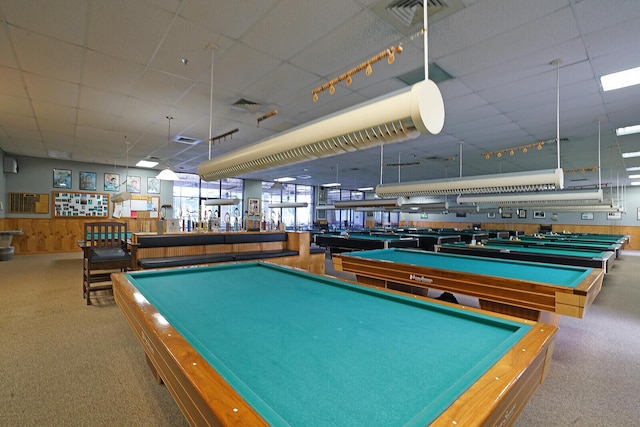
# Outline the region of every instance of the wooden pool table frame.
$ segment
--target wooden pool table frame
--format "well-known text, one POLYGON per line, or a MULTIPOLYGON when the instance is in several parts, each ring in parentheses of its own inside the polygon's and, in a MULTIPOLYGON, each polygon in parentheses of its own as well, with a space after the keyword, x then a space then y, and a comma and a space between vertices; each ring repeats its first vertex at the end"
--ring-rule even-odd
POLYGON ((478 274, 371 259, 348 255, 337 254, 332 257, 334 270, 355 273, 358 283, 387 288, 393 288, 395 283, 425 290, 430 289, 462 294, 478 298, 481 309, 557 325, 559 321, 559 315, 581 318, 601 290, 604 274, 603 269, 593 269, 583 281, 575 288, 565 287, 534 281, 527 281, 488 275, 478 274))
MULTIPOLYGON (((235 391, 175 329, 162 318, 154 307, 143 299, 135 296, 139 292, 123 273, 113 274, 115 300, 143 347, 148 363, 158 382, 165 384, 191 426, 267 426, 267 422, 235 391)), ((445 426, 458 425, 509 426, 513 424, 547 373, 555 342, 556 327, 536 322, 533 328, 476 382, 433 422, 431 426, 445 426)), ((496 314, 495 316, 532 324, 533 322, 496 314)), ((466 307, 462 310, 479 311, 466 307)), ((403 294, 388 289, 390 293, 403 294)))

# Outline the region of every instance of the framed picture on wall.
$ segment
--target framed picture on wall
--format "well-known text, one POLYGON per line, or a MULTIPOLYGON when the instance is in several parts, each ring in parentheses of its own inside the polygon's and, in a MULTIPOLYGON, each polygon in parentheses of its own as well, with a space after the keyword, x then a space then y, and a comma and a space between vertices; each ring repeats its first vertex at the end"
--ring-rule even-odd
POLYGON ((525 209, 518 209, 517 214, 518 218, 525 219, 527 217, 527 213, 525 209))
POLYGON ((487 213, 487 218, 490 219, 495 219, 496 217, 496 213, 494 212, 491 212, 487 213))
POLYGON ((141 191, 141 183, 140 185, 141 180, 140 176, 127 176, 126 183, 126 188, 128 192, 133 193, 140 193, 141 191))
POLYGON ((111 173, 104 173, 104 190, 107 191, 118 191, 120 186, 120 179, 119 174, 111 173))
POLYGON ((623 217, 622 216, 621 212, 608 212, 607 215, 607 219, 610 220, 619 220, 623 217))
POLYGON ((594 218, 594 214, 591 212, 585 212, 581 213, 581 219, 584 220, 593 220, 594 218))
POLYGON ((147 193, 150 194, 160 194, 160 179, 159 179, 155 177, 147 177, 147 193))
POLYGON ((534 211, 533 214, 533 218, 536 219, 544 219, 545 217, 545 212, 543 211, 534 211))
POLYGON ((53 168, 53 187, 55 188, 70 189, 72 184, 71 170, 67 169, 59 169, 53 168))
POLYGON ((640 208, 637 208, 637 219, 640 220, 640 208))
POLYGON ((260 214, 260 210, 259 205, 260 200, 257 198, 249 198, 248 201, 248 215, 251 216, 256 216, 260 214))
POLYGON ((502 212, 501 217, 504 218, 512 218, 512 213, 510 212, 502 212))
POLYGON ((79 189, 89 191, 96 191, 96 181, 97 177, 95 172, 79 172, 79 189))

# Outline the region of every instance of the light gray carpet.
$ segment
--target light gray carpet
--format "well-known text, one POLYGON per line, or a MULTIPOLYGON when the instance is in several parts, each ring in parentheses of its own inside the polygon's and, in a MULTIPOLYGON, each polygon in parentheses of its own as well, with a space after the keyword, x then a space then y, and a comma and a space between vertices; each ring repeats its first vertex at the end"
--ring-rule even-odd
MULTIPOLYGON (((82 265, 81 253, 68 254, 15 256, 12 261, 0 262, 0 426, 183 426, 186 422, 165 387, 156 384, 144 360, 144 352, 108 291, 93 299, 96 305, 86 306, 82 297, 81 283, 82 265)), ((640 425, 640 410, 637 403, 640 393, 640 255, 627 251, 605 280, 603 289, 584 319, 562 318, 550 372, 517 422, 515 426, 595 426, 640 425)), ((353 276, 334 271, 328 258, 327 273, 346 278, 353 276)))

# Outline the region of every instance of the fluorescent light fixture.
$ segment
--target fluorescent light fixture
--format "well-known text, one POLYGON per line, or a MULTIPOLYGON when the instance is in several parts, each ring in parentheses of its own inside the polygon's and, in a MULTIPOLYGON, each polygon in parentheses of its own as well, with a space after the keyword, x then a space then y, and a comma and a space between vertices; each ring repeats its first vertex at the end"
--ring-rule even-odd
POLYGON ((274 179, 274 181, 279 182, 289 182, 297 180, 295 179, 297 178, 289 177, 280 177, 282 178, 278 178, 274 179))
POLYGON ((540 210, 554 212, 620 212, 624 212, 624 208, 620 206, 596 205, 561 205, 557 206, 547 206, 531 207, 540 210))
POLYGON ((422 206, 427 205, 440 204, 444 202, 443 198, 437 197, 398 197, 398 205, 403 207, 422 206))
POLYGON ((336 209, 347 209, 351 208, 372 207, 398 207, 398 198, 392 198, 390 199, 376 199, 354 200, 338 201, 334 201, 334 205, 336 209))
POLYGON ((168 168, 166 168, 155 177, 161 180, 175 181, 179 181, 180 179, 176 173, 172 171, 168 168))
POLYGON ((316 208, 316 210, 334 210, 336 209, 334 205, 318 205, 314 208, 316 208))
POLYGON ((234 199, 213 199, 205 200, 203 205, 210 206, 233 205, 235 205, 239 204, 240 200, 236 198, 232 198, 234 199))
POLYGON ((640 174, 635 174, 633 175, 629 175, 629 179, 640 179, 640 174))
POLYGON ((631 182, 630 185, 634 186, 638 186, 640 185, 640 181, 634 181, 636 182, 631 182))
POLYGON ((143 159, 136 163, 136 166, 139 167, 148 168, 152 168, 159 164, 157 163, 159 162, 145 160, 143 159))
POLYGON ((281 203, 269 203, 269 208, 303 208, 308 207, 308 203, 306 202, 283 202, 281 203))
POLYGON ((473 195, 462 195, 457 197, 457 203, 462 204, 467 203, 481 205, 518 205, 535 204, 539 205, 550 204, 560 201, 566 202, 569 201, 576 204, 595 204, 603 201, 603 193, 601 189, 594 191, 555 191, 515 194, 495 194, 473 195))
POLYGON ((602 76, 601 77, 601 82, 603 91, 608 91, 626 87, 635 85, 640 84, 640 67, 630 69, 602 76))
POLYGON ((627 153, 622 153, 622 157, 625 158, 629 158, 640 157, 640 152, 625 152, 627 153))
POLYGON ((337 187, 341 186, 341 183, 335 182, 334 183, 330 183, 322 184, 321 187, 337 187))
POLYGON ((369 191, 373 191, 374 189, 374 187, 360 187, 362 188, 357 188, 358 191, 363 191, 361 192, 369 191))
POLYGON ((484 175, 472 177, 409 182, 393 184, 381 184, 376 187, 376 194, 382 197, 391 197, 408 196, 406 197, 433 195, 490 193, 514 192, 562 189, 564 184, 564 175, 562 169, 508 173, 492 175, 484 175))
POLYGON ((629 135, 633 134, 640 133, 640 125, 635 125, 631 126, 618 128, 616 130, 616 135, 619 136, 629 135))
POLYGON ((126 191, 125 192, 117 193, 111 198, 111 201, 115 203, 120 203, 124 201, 127 201, 132 199, 132 195, 130 192, 126 191))
POLYGON ((640 171, 640 167, 628 167, 630 168, 626 168, 626 171, 632 172, 635 171, 640 171))
POLYGON ((444 122, 444 104, 442 96, 436 84, 430 80, 426 80, 387 95, 368 101, 266 139, 252 145, 201 163, 198 168, 198 173, 204 181, 212 181, 227 177, 235 177, 276 167, 322 158, 373 147, 385 143, 398 142, 425 134, 438 134, 442 129, 444 122))

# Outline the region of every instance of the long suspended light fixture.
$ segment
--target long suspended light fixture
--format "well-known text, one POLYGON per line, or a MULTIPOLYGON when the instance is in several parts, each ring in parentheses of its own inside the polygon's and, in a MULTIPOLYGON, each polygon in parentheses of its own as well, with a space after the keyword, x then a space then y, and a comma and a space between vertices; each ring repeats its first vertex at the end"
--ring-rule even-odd
POLYGON ((370 207, 371 208, 397 207, 399 206, 397 198, 393 198, 389 199, 381 199, 359 200, 334 201, 334 207, 337 209, 364 208, 370 207))
POLYGON ((123 203, 121 202, 132 200, 132 194, 128 191, 126 187, 127 181, 129 177, 129 154, 130 144, 125 135, 126 155, 126 174, 127 172, 125 182, 121 183, 118 188, 125 184, 125 191, 120 192, 115 194, 110 200, 114 203, 123 203))
POLYGON ((624 212, 624 207, 611 204, 606 205, 568 205, 546 206, 531 206, 530 208, 538 210, 556 212, 562 211, 581 212, 624 212))
POLYGON ((268 206, 270 208, 304 208, 308 207, 308 203, 306 202, 282 202, 278 203, 269 203, 268 206))
POLYGON ((384 143, 397 142, 416 137, 422 134, 438 134, 442 129, 444 122, 444 105, 442 96, 436 84, 430 80, 424 80, 409 87, 341 111, 290 130, 252 145, 201 163, 198 168, 198 173, 203 180, 211 181, 227 177, 235 177, 250 173, 290 164, 332 156, 372 147, 384 143))
POLYGON ((121 203, 125 201, 128 201, 132 199, 132 194, 127 191, 123 191, 125 192, 116 193, 110 200, 114 203, 121 203))
POLYGON ((512 192, 536 191, 562 189, 564 185, 564 175, 562 169, 550 169, 550 170, 519 172, 477 176, 471 177, 420 181, 392 184, 381 184, 376 187, 376 195, 383 197, 397 197, 404 196, 409 197, 418 196, 459 194, 478 194, 512 192))
POLYGON ((524 206, 529 205, 552 205, 558 202, 566 202, 574 205, 585 204, 593 205, 603 202, 603 195, 602 188, 594 191, 555 191, 534 193, 514 194, 494 194, 472 195, 462 195, 457 197, 457 202, 461 204, 465 203, 481 205, 497 205, 499 206, 512 205, 524 206))
POLYGON ((239 204, 240 200, 238 198, 234 198, 232 199, 209 199, 204 201, 203 204, 207 206, 214 206, 231 205, 235 205, 239 204))

